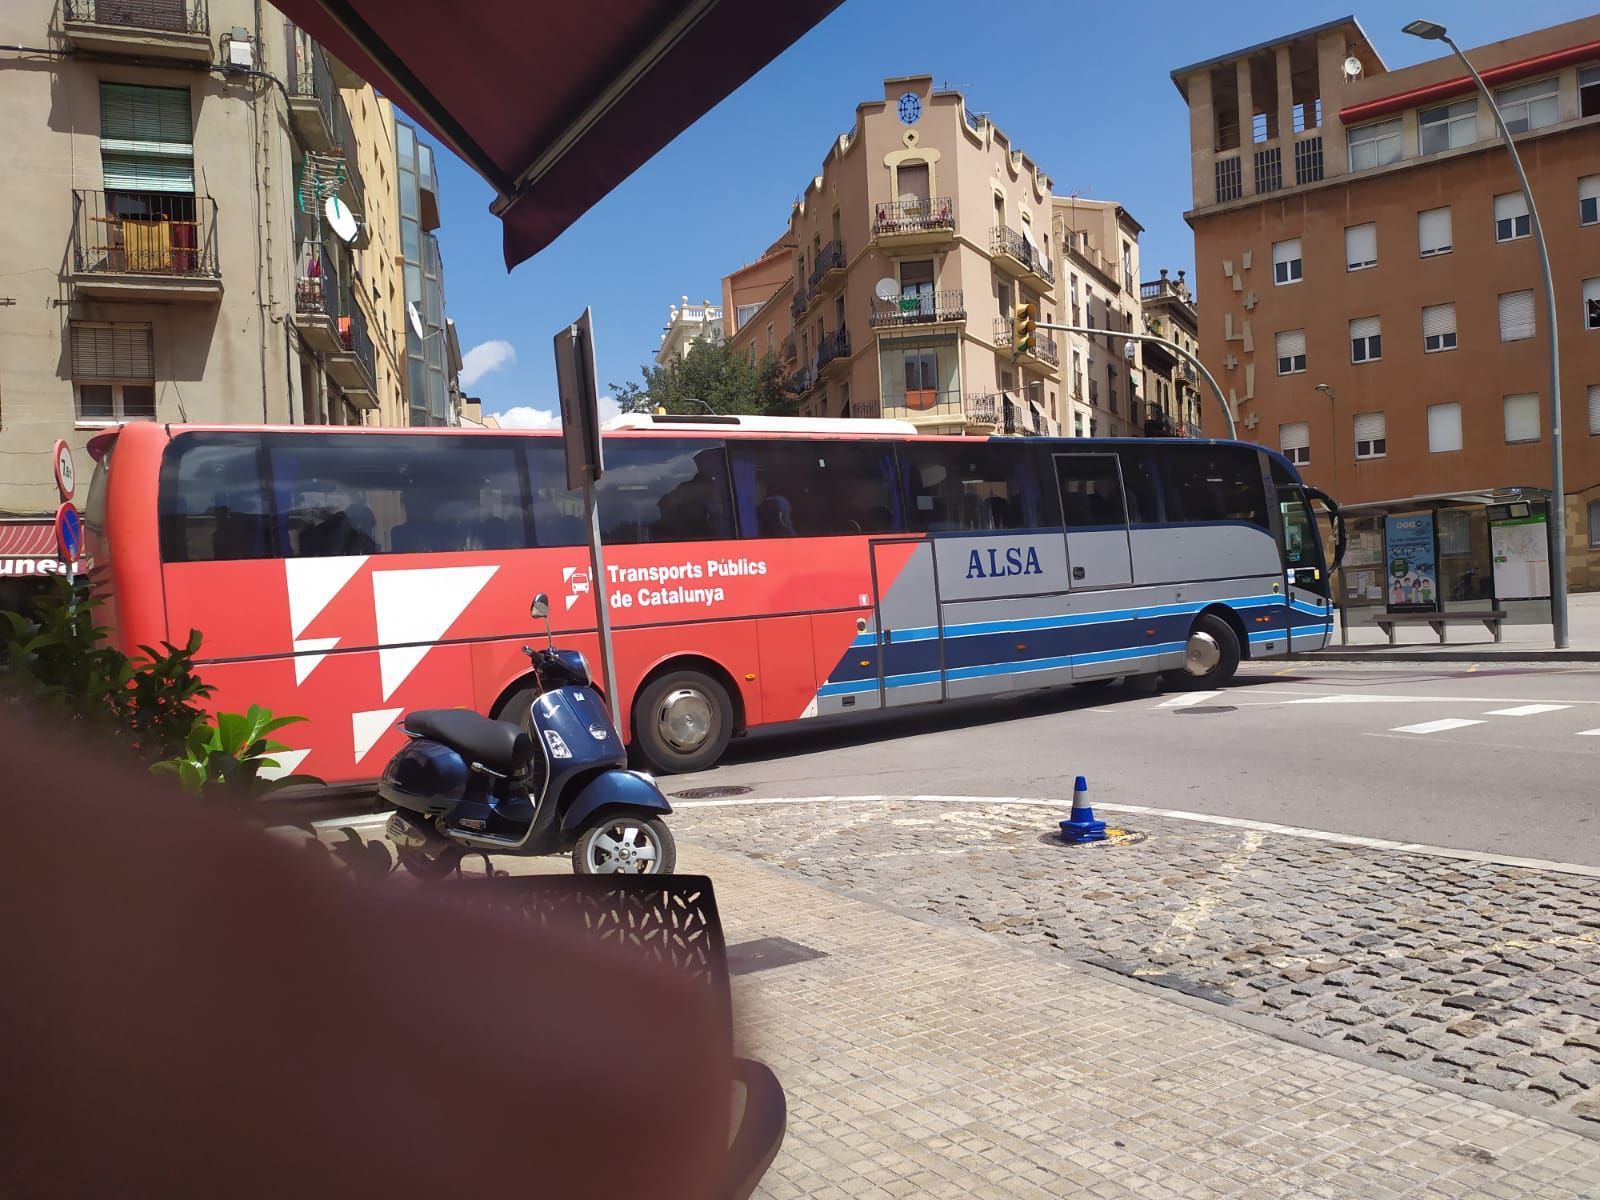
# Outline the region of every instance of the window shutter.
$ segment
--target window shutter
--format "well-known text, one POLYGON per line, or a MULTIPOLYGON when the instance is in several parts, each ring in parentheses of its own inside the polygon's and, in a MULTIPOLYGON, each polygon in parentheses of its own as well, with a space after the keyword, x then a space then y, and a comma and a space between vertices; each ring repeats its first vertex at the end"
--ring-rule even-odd
POLYGON ((1285 453, 1296 450, 1309 448, 1309 426, 1307 422, 1294 422, 1280 425, 1280 447, 1285 453))
POLYGON ((1506 395, 1503 400, 1505 435, 1505 442, 1537 441, 1540 436, 1539 398, 1536 393, 1506 395))
POLYGON ((1368 442, 1386 438, 1386 421, 1384 412, 1356 414, 1354 418, 1354 434, 1356 442, 1368 442))
POLYGON ((71 348, 72 372, 74 380, 154 380, 151 325, 146 323, 95 323, 73 321, 71 325, 71 348))
POLYGON ((1419 246, 1421 254, 1428 255, 1443 252, 1452 249, 1452 233, 1451 210, 1448 206, 1419 213, 1419 246))
POLYGON ((1276 354, 1281 358, 1306 354, 1305 330, 1291 330, 1276 333, 1276 354))
POLYGON ((1379 335, 1381 331, 1380 318, 1374 316, 1350 321, 1349 325, 1351 340, 1379 335))
POLYGON ((1600 174, 1580 178, 1578 182, 1579 200, 1595 199, 1600 201, 1600 174))
POLYGON ((1434 453, 1457 451, 1462 450, 1461 410, 1459 402, 1428 406, 1429 450, 1434 453))
POLYGON ((1600 435, 1600 384, 1589 385, 1587 394, 1588 404, 1588 432, 1592 435, 1600 435))
POLYGON ((1377 263, 1377 235, 1375 222, 1345 228, 1347 269, 1357 269, 1377 263))
POLYGON ((157 88, 101 83, 101 149, 104 187, 111 190, 193 193, 194 181, 190 92, 185 89, 157 88))
POLYGON ((1600 302, 1600 277, 1585 279, 1582 285, 1582 298, 1586 306, 1592 302, 1600 302))
POLYGON ((1422 322, 1424 337, 1435 336, 1456 332, 1456 322, 1455 305, 1451 303, 1427 306, 1422 309, 1422 322))
POLYGON ((1528 215, 1525 198, 1521 192, 1498 195, 1494 198, 1494 213, 1496 221, 1521 217, 1528 215))
POLYGON ((1535 336, 1534 294, 1531 290, 1500 295, 1499 301, 1500 336, 1502 341, 1522 340, 1535 336))
POLYGON ((1273 244, 1273 260, 1274 266, 1301 258, 1301 239, 1289 239, 1289 240, 1273 244))

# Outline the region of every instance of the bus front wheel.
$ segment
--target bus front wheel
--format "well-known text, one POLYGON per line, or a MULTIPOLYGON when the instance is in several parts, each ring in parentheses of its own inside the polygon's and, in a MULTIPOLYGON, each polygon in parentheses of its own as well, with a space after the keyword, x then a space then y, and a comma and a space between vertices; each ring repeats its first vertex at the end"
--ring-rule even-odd
POLYGON ((1226 621, 1212 613, 1202 613, 1196 621, 1189 634, 1185 647, 1185 664, 1183 668, 1164 672, 1163 679, 1167 686, 1182 689, 1212 689, 1220 687, 1233 678, 1239 664, 1241 655, 1237 634, 1226 621))
POLYGON ((732 708, 726 690, 715 680, 698 671, 685 669, 670 671, 651 682, 640 694, 634 708, 635 743, 648 764, 659 773, 685 773, 706 769, 717 762, 726 747, 732 731, 732 708))

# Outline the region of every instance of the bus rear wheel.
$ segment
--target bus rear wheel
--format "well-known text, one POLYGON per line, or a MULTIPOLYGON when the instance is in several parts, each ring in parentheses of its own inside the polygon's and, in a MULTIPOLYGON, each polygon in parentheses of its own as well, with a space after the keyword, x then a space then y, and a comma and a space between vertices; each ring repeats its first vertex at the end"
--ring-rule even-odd
POLYGON ((1169 687, 1186 690, 1219 688, 1233 678, 1240 662, 1241 652, 1237 635, 1226 621, 1212 613, 1202 613, 1192 627, 1185 645, 1185 668, 1163 672, 1162 679, 1169 687))
POLYGON ((703 673, 685 668, 668 672, 647 685, 636 700, 633 716, 636 747, 650 766, 660 774, 684 773, 707 769, 719 760, 732 733, 732 707, 724 686, 703 673))

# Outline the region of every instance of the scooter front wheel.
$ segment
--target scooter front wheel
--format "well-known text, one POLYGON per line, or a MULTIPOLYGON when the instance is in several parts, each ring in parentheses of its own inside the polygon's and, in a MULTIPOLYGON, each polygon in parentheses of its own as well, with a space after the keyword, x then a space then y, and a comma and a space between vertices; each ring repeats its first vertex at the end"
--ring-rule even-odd
POLYGON ((660 818, 624 815, 603 817, 582 832, 572 851, 574 873, 585 875, 616 873, 667 874, 674 870, 676 863, 676 841, 664 822, 660 818))

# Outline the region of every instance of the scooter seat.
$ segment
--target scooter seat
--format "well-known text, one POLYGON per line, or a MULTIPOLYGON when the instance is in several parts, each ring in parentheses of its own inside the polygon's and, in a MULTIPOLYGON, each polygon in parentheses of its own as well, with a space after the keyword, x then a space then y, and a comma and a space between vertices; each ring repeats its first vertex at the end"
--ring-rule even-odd
POLYGON ((528 734, 516 723, 491 719, 466 709, 433 709, 409 713, 404 720, 404 728, 409 733, 448 745, 468 759, 499 773, 512 774, 524 770, 532 760, 534 745, 528 734))

